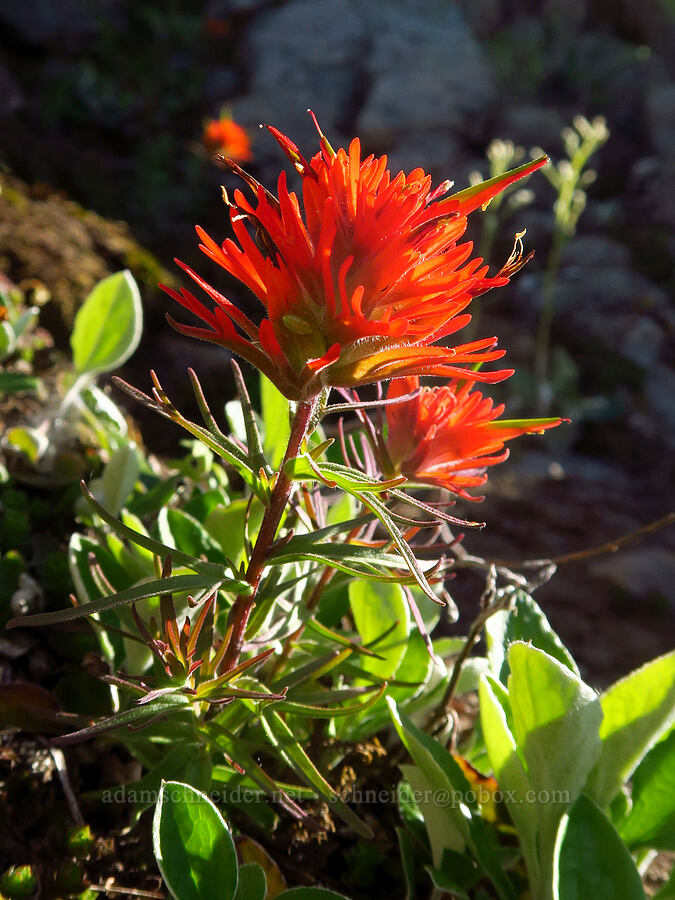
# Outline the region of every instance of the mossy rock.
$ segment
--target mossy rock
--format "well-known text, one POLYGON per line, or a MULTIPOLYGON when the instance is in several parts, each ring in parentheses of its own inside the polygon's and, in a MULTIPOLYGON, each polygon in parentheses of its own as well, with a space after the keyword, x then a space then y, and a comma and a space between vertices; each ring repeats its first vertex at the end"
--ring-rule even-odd
POLYGON ((157 283, 161 281, 171 284, 175 281, 150 252, 135 241, 125 223, 106 219, 82 207, 45 185, 29 185, 13 176, 0 172, 0 270, 18 285, 42 282, 52 297, 41 315, 41 324, 53 332, 57 345, 65 346, 77 310, 97 282, 111 273, 128 267, 140 285, 146 310, 151 310, 158 293, 157 283))

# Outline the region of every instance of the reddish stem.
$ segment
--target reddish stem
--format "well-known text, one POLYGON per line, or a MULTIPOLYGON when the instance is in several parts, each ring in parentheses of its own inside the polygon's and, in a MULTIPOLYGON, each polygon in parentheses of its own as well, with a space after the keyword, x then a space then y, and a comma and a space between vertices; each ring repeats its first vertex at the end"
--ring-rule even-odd
POLYGON ((247 569, 245 578, 253 589, 251 594, 239 596, 231 608, 228 617, 228 626, 232 625, 232 633, 219 670, 221 674, 231 671, 238 663, 250 614, 254 606, 260 583, 278 528, 289 498, 293 484, 292 480, 285 471, 286 463, 297 456, 307 431, 310 420, 316 404, 316 397, 299 402, 292 424, 287 447, 279 469, 268 507, 265 512, 247 569))

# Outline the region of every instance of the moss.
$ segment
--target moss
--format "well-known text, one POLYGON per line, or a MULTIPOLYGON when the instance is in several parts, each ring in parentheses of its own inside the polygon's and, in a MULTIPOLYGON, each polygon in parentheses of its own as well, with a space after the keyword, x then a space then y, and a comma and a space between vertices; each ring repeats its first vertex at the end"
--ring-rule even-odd
POLYGON ((125 223, 106 219, 42 185, 31 186, 12 176, 0 172, 0 255, 6 275, 15 283, 36 279, 44 284, 52 298, 41 315, 41 324, 53 333, 57 346, 67 347, 67 339, 77 310, 96 283, 107 275, 128 267, 138 282, 145 299, 156 295, 158 281, 170 283, 174 280, 151 253, 135 241, 125 223))

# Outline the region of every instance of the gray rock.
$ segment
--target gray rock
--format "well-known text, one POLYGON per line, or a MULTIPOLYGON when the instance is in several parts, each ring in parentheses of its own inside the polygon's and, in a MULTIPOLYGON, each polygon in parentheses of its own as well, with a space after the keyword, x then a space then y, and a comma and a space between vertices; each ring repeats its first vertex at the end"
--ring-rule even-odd
POLYGON ((554 153, 560 144, 560 133, 564 124, 561 116, 557 110, 532 104, 523 103, 516 105, 507 105, 503 111, 498 128, 499 133, 493 136, 511 140, 515 143, 524 146, 526 150, 533 146, 541 147, 549 153, 554 153))
MULTIPOLYGON (((233 95, 236 91, 239 85, 240 79, 236 71, 231 66, 221 66, 210 69, 205 85, 205 97, 215 103, 223 101, 233 95)), ((219 111, 215 108, 213 111, 214 115, 219 111)))
POLYGON ((594 234, 574 237, 565 247, 562 257, 562 265, 569 273, 572 268, 584 271, 596 268, 621 268, 630 266, 630 250, 626 245, 605 236, 594 234))
POLYGON ((22 0, 15 2, 0 3, 0 26, 27 44, 40 46, 57 44, 69 46, 78 45, 100 33, 120 12, 121 0, 61 0, 57 3, 50 0, 22 0))
POLYGON ((648 279, 629 269, 611 265, 584 267, 573 266, 562 270, 558 290, 555 327, 575 332, 582 337, 596 341, 600 347, 604 347, 647 370, 660 359, 666 344, 665 324, 671 316, 667 294, 648 279))
POLYGON ((632 167, 629 180, 631 191, 636 203, 649 219, 658 224, 671 228, 675 227, 675 154, 665 158, 647 157, 638 160, 632 167))
MULTIPOLYGON (((250 61, 249 92, 234 101, 239 121, 250 128, 264 121, 273 124, 291 137, 308 156, 318 149, 317 136, 306 109, 312 107, 330 141, 339 139, 338 123, 343 121, 352 106, 361 75, 360 59, 365 53, 367 42, 366 24, 358 3, 347 0, 293 0, 282 7, 262 12, 252 21, 246 37, 246 56, 250 61)), ((264 167, 266 161, 280 159, 277 151, 272 148, 273 143, 260 140, 256 148, 257 162, 264 167), (265 143, 272 151, 265 150, 265 143)))
MULTIPOLYGON (((270 121, 290 136, 308 156, 317 150, 316 134, 305 109, 313 108, 325 133, 334 144, 359 133, 366 152, 396 151, 391 166, 409 169, 419 165, 435 168, 447 178, 456 152, 455 137, 458 131, 469 132, 481 111, 494 97, 490 70, 470 32, 458 7, 438 2, 420 4, 405 0, 292 0, 282 6, 261 11, 247 29, 245 54, 249 62, 248 90, 244 96, 232 98, 239 122, 249 127, 270 121)), ((263 174, 278 170, 279 154, 272 142, 256 142, 256 161, 263 174)))
POLYGON ((672 400, 675 396, 675 373, 672 368, 662 365, 656 365, 649 370, 644 387, 644 396, 646 407, 646 415, 659 433, 669 445, 675 446, 675 404, 672 400))
POLYGON ((395 0, 370 0, 362 5, 368 16, 373 49, 363 60, 371 86, 357 119, 358 130, 363 135, 382 142, 394 142, 404 135, 421 130, 437 129, 440 123, 452 133, 471 130, 472 123, 494 99, 494 89, 491 70, 478 45, 472 37, 458 6, 431 2, 424 4, 395 0))
POLYGON ((11 75, 6 67, 0 64, 0 119, 18 112, 25 104, 25 98, 20 88, 11 75))
POLYGON ((675 83, 667 83, 652 88, 647 95, 646 102, 647 124, 652 144, 660 155, 672 158, 675 154, 675 83))
POLYGON ((596 562, 590 569, 591 575, 608 580, 624 592, 635 597, 644 597, 648 595, 655 595, 668 601, 672 608, 675 608, 675 555, 665 547, 652 547, 646 546, 630 550, 626 550, 596 562))
POLYGON ((225 19, 234 13, 249 12, 253 12, 260 9, 269 4, 269 0, 211 0, 206 7, 205 14, 207 19, 225 19))

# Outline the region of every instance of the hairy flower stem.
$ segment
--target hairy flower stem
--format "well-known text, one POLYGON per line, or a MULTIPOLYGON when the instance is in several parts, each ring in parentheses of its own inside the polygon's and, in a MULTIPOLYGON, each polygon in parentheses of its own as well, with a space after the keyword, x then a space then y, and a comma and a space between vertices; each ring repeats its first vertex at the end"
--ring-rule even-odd
POLYGON ((293 483, 285 469, 286 463, 297 456, 308 429, 317 401, 316 397, 299 402, 292 424, 287 447, 279 469, 268 507, 265 512, 248 565, 245 578, 253 589, 252 594, 238 596, 229 612, 228 625, 233 627, 228 646, 219 669, 220 675, 229 672, 237 665, 244 641, 245 631, 255 602, 263 572, 277 533, 279 525, 290 496, 293 483))

